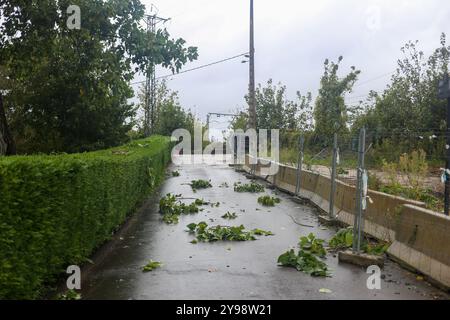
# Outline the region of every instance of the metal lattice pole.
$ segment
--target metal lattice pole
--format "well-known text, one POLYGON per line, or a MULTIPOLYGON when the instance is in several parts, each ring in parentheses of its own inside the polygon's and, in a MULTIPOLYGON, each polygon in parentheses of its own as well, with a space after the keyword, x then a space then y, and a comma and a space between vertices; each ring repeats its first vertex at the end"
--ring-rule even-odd
MULTIPOLYGON (((146 71, 145 98, 145 108, 144 133, 147 137, 154 133, 155 126, 156 120, 156 92, 157 88, 156 75, 156 67, 149 57, 149 64, 146 71)), ((166 22, 171 19, 162 18, 157 16, 157 14, 151 14, 146 16, 146 20, 148 40, 151 45, 154 45, 154 40, 157 28, 157 24, 161 22, 166 22)), ((153 11, 153 5, 152 8, 153 11)))

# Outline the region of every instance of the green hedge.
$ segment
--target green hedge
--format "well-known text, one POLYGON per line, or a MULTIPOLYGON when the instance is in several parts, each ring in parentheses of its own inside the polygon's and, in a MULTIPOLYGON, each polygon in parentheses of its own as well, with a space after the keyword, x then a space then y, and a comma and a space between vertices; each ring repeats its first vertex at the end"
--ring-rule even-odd
POLYGON ((53 284, 69 265, 82 263, 103 243, 110 238, 113 232, 124 222, 126 218, 163 179, 166 165, 170 160, 170 138, 156 136, 145 140, 140 140, 118 148, 82 154, 46 156, 27 156, 0 158, 0 299, 33 299, 41 296, 47 286, 53 284))

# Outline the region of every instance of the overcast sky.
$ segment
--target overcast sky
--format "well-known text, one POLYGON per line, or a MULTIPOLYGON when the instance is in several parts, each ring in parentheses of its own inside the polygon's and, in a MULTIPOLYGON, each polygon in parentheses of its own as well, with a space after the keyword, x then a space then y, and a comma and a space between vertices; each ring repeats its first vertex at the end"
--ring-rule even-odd
MULTIPOLYGON (((440 34, 445 31, 450 37, 450 3, 446 0, 283 0, 277 1, 255 0, 256 83, 264 83, 270 78, 287 86, 289 99, 294 99, 296 91, 317 93, 325 59, 337 60, 340 55, 344 55, 342 74, 348 71, 353 64, 362 71, 359 82, 373 81, 357 86, 349 96, 348 102, 357 101, 371 90, 382 90, 389 80, 389 73, 395 70, 397 59, 401 57, 400 49, 407 40, 419 40, 421 49, 427 53, 438 47, 440 34)), ((173 19, 165 25, 173 37, 182 37, 191 45, 199 47, 199 60, 184 67, 187 69, 219 60, 248 51, 249 17, 249 0, 141 0, 149 10, 152 3, 158 8, 160 16, 173 19)), ((201 70, 175 76, 169 82, 170 88, 179 92, 182 105, 190 108, 204 121, 208 112, 231 112, 245 105, 243 98, 248 89, 248 64, 241 64, 242 58, 201 70)), ((168 71, 158 70, 158 75, 166 75, 168 71)), ((216 123, 217 128, 225 126, 216 123)))

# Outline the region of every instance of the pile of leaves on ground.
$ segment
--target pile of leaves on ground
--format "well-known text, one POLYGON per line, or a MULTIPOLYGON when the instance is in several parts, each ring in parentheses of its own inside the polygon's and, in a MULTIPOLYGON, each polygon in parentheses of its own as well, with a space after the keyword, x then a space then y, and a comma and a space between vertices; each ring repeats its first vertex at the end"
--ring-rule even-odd
POLYGON ((317 239, 312 233, 305 237, 300 237, 299 250, 296 254, 294 249, 290 250, 279 257, 277 262, 282 266, 287 267, 291 267, 315 277, 327 277, 331 276, 327 264, 322 260, 326 258, 326 251, 324 247, 325 240, 317 239))
POLYGON ((205 210, 199 207, 203 206, 209 204, 209 203, 201 199, 197 199, 189 205, 185 204, 178 200, 177 196, 169 193, 164 197, 160 200, 160 204, 159 208, 160 212, 163 216, 163 221, 168 224, 178 224, 180 215, 186 215, 199 213, 199 212, 205 210))
MULTIPOLYGON (((353 247, 353 227, 349 227, 340 230, 336 234, 328 243, 330 250, 335 251, 341 251, 349 249, 353 247)), ((366 237, 363 237, 361 248, 362 252, 372 255, 376 255, 381 256, 386 252, 389 247, 389 243, 378 241, 373 240, 366 237)))
POLYGON ((201 242, 231 241, 252 241, 257 240, 256 236, 271 236, 274 234, 272 232, 259 229, 255 229, 248 232, 243 225, 239 226, 215 226, 209 227, 206 222, 201 222, 198 224, 193 223, 187 226, 189 233, 194 234, 197 240, 192 243, 201 242))
POLYGON ((234 184, 234 191, 240 193, 261 193, 265 191, 265 190, 264 186, 261 185, 254 182, 253 182, 249 184, 242 184, 239 182, 234 184))
POLYGON ((278 197, 273 197, 265 195, 267 196, 258 197, 258 203, 264 206, 267 206, 272 207, 281 202, 281 199, 277 198, 278 197))
POLYGON ((210 181, 204 180, 193 180, 190 185, 193 191, 195 192, 198 190, 212 188, 210 181))

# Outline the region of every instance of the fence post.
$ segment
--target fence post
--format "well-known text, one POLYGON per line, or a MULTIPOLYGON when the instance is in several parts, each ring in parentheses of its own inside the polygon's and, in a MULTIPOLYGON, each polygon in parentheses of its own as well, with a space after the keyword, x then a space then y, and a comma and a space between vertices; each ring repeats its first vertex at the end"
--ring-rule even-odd
POLYGON ((299 153, 298 160, 297 175, 296 186, 296 190, 295 192, 296 196, 299 196, 301 188, 301 175, 303 162, 304 154, 304 142, 305 140, 304 136, 300 136, 299 141, 299 153))
POLYGON ((334 210, 335 199, 336 187, 337 163, 338 143, 338 136, 336 132, 334 135, 333 154, 332 163, 331 182, 330 201, 329 214, 330 218, 335 219, 334 210))
POLYGON ((366 129, 362 128, 360 132, 359 140, 358 163, 357 175, 356 202, 356 207, 354 223, 353 234, 353 253, 358 254, 360 253, 361 245, 361 237, 364 230, 362 230, 363 226, 363 183, 364 165, 365 147, 366 129))

